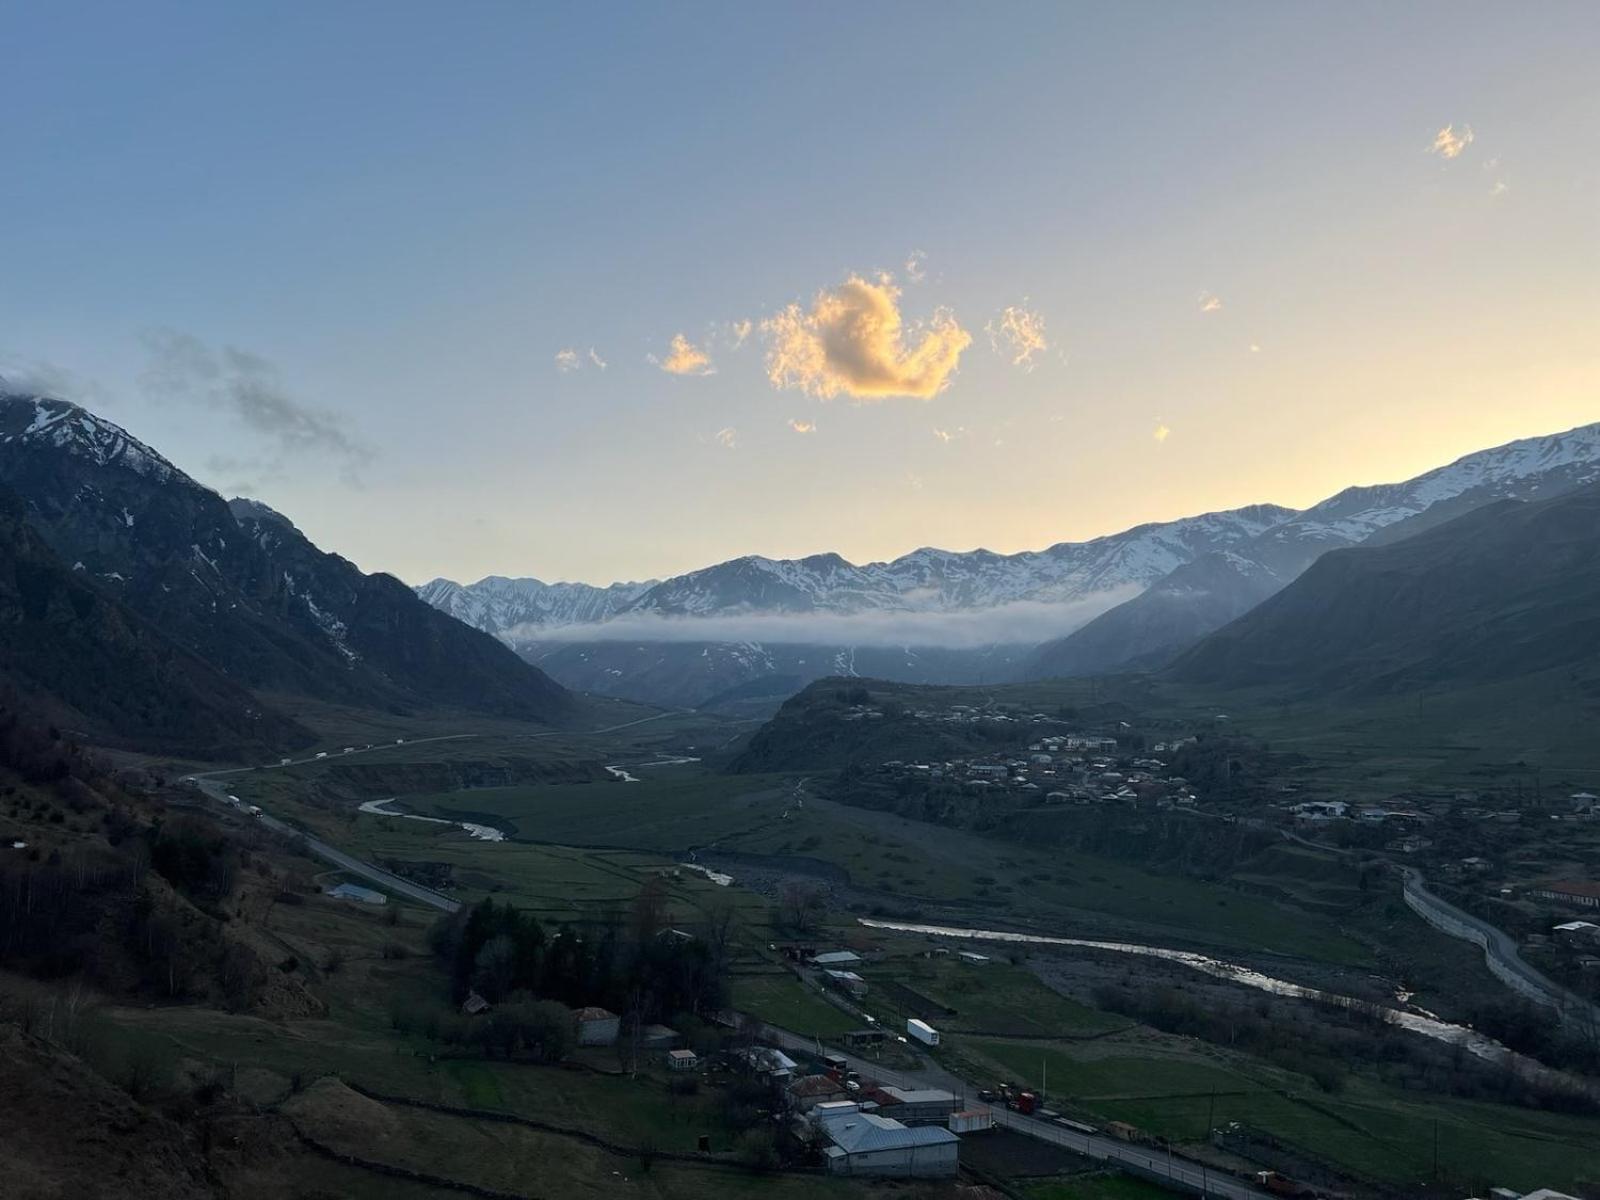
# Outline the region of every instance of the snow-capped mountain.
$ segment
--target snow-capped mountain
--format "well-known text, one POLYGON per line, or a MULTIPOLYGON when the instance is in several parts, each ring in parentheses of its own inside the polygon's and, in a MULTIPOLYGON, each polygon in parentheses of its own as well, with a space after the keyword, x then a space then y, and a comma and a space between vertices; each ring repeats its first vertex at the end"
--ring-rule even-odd
POLYGON ((986 609, 1021 601, 1064 604, 1100 593, 1145 586, 1197 556, 1239 546, 1294 515, 1294 510, 1266 504, 1238 510, 1140 526, 1119 534, 1007 556, 983 550, 960 553, 924 547, 892 561, 854 565, 835 553, 790 560, 745 556, 660 582, 615 584, 608 588, 491 577, 466 587, 441 578, 417 589, 421 598, 482 629, 520 641, 536 639, 540 631, 562 626, 603 622, 622 615, 697 617, 752 614, 907 612, 954 612, 986 609))
MULTIPOLYGON (((389 708, 442 705, 537 719, 565 715, 572 701, 561 688, 495 640, 421 603, 412 590, 389 575, 361 573, 353 564, 312 544, 284 517, 254 500, 228 503, 117 425, 66 401, 7 390, 0 384, 0 486, 17 494, 26 524, 87 588, 112 598, 183 653, 197 657, 239 687, 389 708)), ((162 698, 151 694, 140 701, 155 708, 162 698)))
POLYGON ((1500 500, 1534 501, 1561 495, 1600 479, 1600 422, 1557 434, 1528 438, 1464 456, 1452 463, 1403 482, 1350 488, 1281 522, 1230 553, 1181 566, 1141 594, 1104 613, 1067 636, 1041 645, 1022 669, 1026 678, 1098 673, 1138 665, 1157 665, 1242 615, 1290 583, 1327 551, 1349 546, 1397 541, 1500 500))
POLYGON ((440 577, 415 589, 422 600, 466 623, 497 636, 506 636, 519 629, 594 623, 610 619, 655 585, 656 581, 617 583, 604 587, 578 583, 546 583, 534 578, 513 578, 491 576, 467 586, 440 577))

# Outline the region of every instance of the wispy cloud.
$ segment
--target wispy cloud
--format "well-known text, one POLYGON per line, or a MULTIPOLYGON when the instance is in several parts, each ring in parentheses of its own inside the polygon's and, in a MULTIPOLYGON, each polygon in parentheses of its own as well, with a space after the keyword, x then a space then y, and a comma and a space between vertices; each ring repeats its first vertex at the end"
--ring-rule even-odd
POLYGON ((1158 443, 1164 443, 1168 438, 1172 431, 1165 423, 1158 423, 1154 429, 1152 435, 1153 439, 1158 443))
POLYGON ((958 426, 952 429, 934 427, 931 431, 934 438, 942 443, 947 444, 966 435, 966 428, 958 426))
POLYGON ((713 436, 713 441, 723 448, 731 450, 737 448, 738 442, 737 430, 731 427, 724 427, 716 432, 713 436))
MULTIPOLYGON (((508 631, 511 639, 545 642, 755 642, 772 645, 858 646, 967 648, 998 644, 1036 644, 1071 632, 1092 618, 1139 593, 1137 585, 1127 585, 1064 603, 1017 601, 981 610, 782 614, 739 614, 691 617, 632 612, 604 622, 560 627, 526 626, 508 631)), ((911 472, 905 481, 912 490, 920 490, 923 481, 911 472)))
POLYGON ((927 277, 926 265, 927 261, 927 254, 921 250, 913 250, 908 256, 904 264, 906 276, 913 283, 922 283, 927 277))
POLYGON ((1023 305, 1006 306, 996 320, 992 320, 985 325, 993 351, 1009 355, 1011 363, 1031 371, 1034 365, 1033 356, 1047 351, 1050 346, 1045 334, 1045 323, 1041 314, 1026 307, 1026 299, 1023 305))
POLYGON ((1447 160, 1457 159, 1475 140, 1475 135, 1470 125, 1463 125, 1459 130, 1452 124, 1439 129, 1427 151, 1447 160))
POLYGON ((1210 292, 1202 292, 1198 298, 1198 306, 1201 313, 1214 313, 1223 309, 1223 302, 1220 297, 1210 292))
POLYGON ((742 347, 754 330, 754 323, 748 319, 734 321, 729 323, 728 330, 732 348, 736 350, 742 347))
POLYGON ((576 349, 570 347, 559 350, 553 358, 558 372, 567 373, 579 370, 581 366, 581 359, 576 349))
POLYGON ((788 422, 789 428, 796 433, 803 434, 809 434, 815 432, 816 428, 815 423, 807 420, 796 418, 791 418, 788 422))
POLYGON ((595 348, 591 346, 588 351, 587 356, 590 363, 602 371, 607 369, 608 363, 600 356, 595 348))
POLYGON ((22 358, 0 353, 0 389, 102 405, 110 403, 110 395, 101 384, 55 363, 44 360, 22 358))
MULTIPOLYGON (((151 360, 139 379, 144 390, 157 399, 179 399, 231 414, 274 447, 281 456, 323 453, 343 460, 343 475, 348 483, 359 484, 358 470, 372 459, 372 450, 331 411, 301 403, 288 394, 274 365, 261 356, 231 346, 215 351, 196 338, 176 330, 160 329, 141 336, 151 360)), ((270 464, 275 470, 281 460, 270 464)))
POLYGON ((715 373, 715 368, 708 354, 689 340, 683 333, 677 333, 671 340, 667 357, 659 361, 660 369, 671 374, 686 376, 701 376, 715 373))
POLYGON ((900 291, 886 275, 873 282, 854 275, 837 289, 820 291, 808 309, 795 303, 761 324, 768 341, 767 366, 769 380, 776 388, 795 388, 823 399, 844 395, 863 401, 901 396, 928 399, 945 389, 972 337, 946 308, 937 310, 930 319, 907 328, 899 308, 900 291))
POLYGON ((1259 354, 1263 348, 1259 344, 1253 342, 1249 344, 1249 352, 1253 354, 1259 354))

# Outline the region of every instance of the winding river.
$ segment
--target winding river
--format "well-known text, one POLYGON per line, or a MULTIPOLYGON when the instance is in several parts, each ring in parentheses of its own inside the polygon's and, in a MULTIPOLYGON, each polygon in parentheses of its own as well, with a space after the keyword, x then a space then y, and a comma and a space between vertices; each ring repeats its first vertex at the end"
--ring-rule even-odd
POLYGON ((498 842, 505 840, 504 832, 494 827, 470 822, 448 820, 392 810, 387 807, 396 801, 392 798, 365 802, 359 806, 359 812, 387 817, 407 819, 431 823, 455 826, 464 830, 475 840, 498 842))
MULTIPOLYGON (((1281 996, 1354 1007, 1367 1004, 1350 997, 1272 977, 1254 969, 1195 952, 1138 944, 1057 937, 1001 931, 884 921, 858 917, 860 925, 877 929, 960 939, 1088 949, 1147 957, 1178 963, 1214 977, 1281 996)), ((1370 1008, 1394 1025, 1452 1045, 1459 1045, 1479 1058, 1499 1064, 1511 1061, 1531 1062, 1497 1041, 1465 1026, 1449 1023, 1429 1015, 1373 1004, 1370 1008)))

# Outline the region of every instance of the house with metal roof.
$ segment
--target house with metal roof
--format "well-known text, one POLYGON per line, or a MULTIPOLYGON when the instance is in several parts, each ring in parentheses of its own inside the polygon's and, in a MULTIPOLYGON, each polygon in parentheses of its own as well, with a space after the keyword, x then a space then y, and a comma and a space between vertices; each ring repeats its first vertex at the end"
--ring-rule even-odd
POLYGON ((947 1129, 935 1126, 911 1127, 852 1105, 826 1104, 814 1110, 813 1122, 829 1143, 823 1153, 827 1169, 832 1174, 871 1177, 954 1177, 958 1170, 959 1138, 947 1129))

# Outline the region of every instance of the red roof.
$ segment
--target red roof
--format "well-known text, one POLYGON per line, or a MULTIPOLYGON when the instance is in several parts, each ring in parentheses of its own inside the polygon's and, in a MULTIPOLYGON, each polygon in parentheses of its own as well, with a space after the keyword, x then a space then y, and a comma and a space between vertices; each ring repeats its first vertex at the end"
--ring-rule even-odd
POLYGON ((1537 890, 1549 892, 1587 897, 1600 897, 1600 882, 1582 881, 1566 881, 1555 883, 1538 885, 1537 890))

